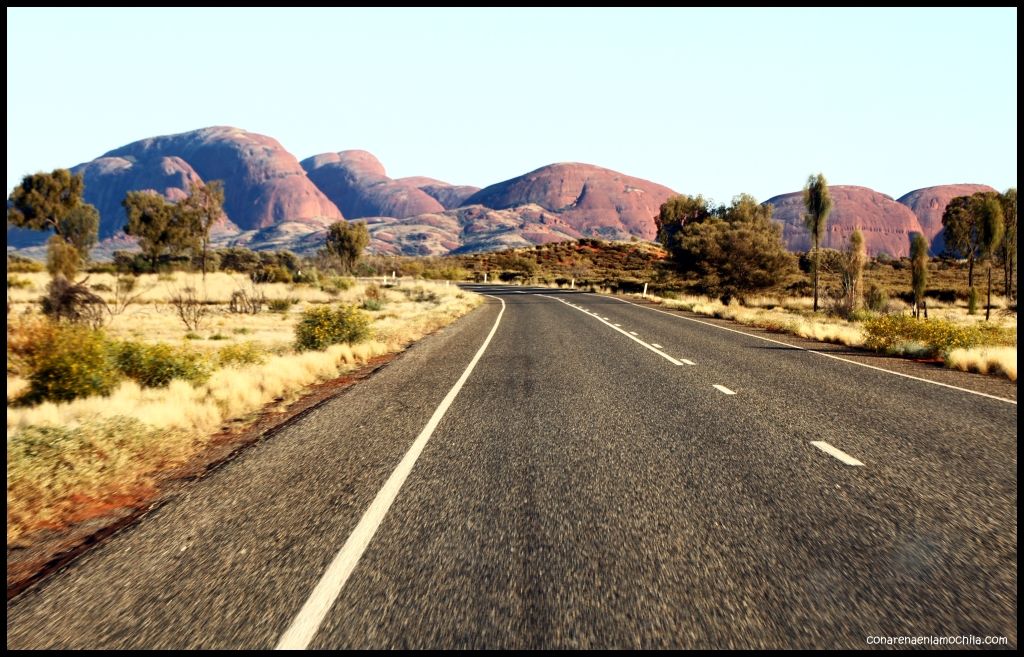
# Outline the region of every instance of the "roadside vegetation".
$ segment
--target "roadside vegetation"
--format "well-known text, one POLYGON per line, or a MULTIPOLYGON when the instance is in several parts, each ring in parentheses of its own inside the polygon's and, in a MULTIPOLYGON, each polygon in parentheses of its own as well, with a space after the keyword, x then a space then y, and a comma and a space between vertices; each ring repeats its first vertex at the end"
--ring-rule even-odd
POLYGON ((81 180, 65 171, 28 176, 9 201, 8 223, 52 232, 46 264, 8 257, 7 344, 7 536, 9 545, 40 529, 60 526, 151 495, 162 474, 191 460, 217 434, 246 428, 264 410, 282 407, 301 397, 309 386, 344 375, 383 355, 396 352, 474 308, 481 298, 446 282, 405 279, 359 280, 352 276, 368 239, 364 224, 348 224, 332 229, 320 254, 306 260, 287 252, 255 253, 243 248, 209 249, 207 234, 220 215, 223 191, 219 184, 192 188, 191 196, 173 205, 154 193, 130 192, 125 201, 128 232, 140 240, 141 252, 118 252, 113 263, 90 263, 87 257, 99 224, 93 208, 81 202, 81 180))

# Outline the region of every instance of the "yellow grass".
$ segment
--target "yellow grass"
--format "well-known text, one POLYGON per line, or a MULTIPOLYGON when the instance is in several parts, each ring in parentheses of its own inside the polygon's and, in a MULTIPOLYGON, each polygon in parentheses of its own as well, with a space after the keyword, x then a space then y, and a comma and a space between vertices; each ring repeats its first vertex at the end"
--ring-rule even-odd
MULTIPOLYGON (((727 306, 715 300, 697 296, 685 296, 669 299, 648 295, 646 300, 674 309, 684 310, 707 316, 733 320, 739 323, 820 341, 859 347, 863 346, 866 336, 858 321, 848 321, 811 312, 813 301, 809 298, 782 298, 763 296, 748 299, 745 306, 734 303, 727 306)), ((1002 375, 1016 382, 1016 347, 992 347, 966 350, 954 350, 945 361, 947 366, 964 371, 1002 375)), ((966 306, 959 304, 934 304, 929 309, 930 319, 943 319, 967 325, 985 321, 984 314, 968 315, 966 306)), ((991 323, 1016 331, 1016 313, 993 311, 991 323)), ((909 312, 905 304, 893 300, 890 304, 893 309, 909 312)), ((642 295, 631 294, 636 299, 642 295)), ((907 353, 913 355, 913 349, 907 353)))
MULTIPOLYGON (((125 381, 109 396, 7 409, 8 471, 8 542, 49 522, 60 522, 76 516, 76 501, 85 498, 103 500, 148 486, 155 472, 182 462, 204 446, 208 437, 227 426, 242 427, 266 404, 294 400, 307 387, 353 370, 376 356, 396 351, 471 310, 483 300, 479 296, 442 283, 416 282, 383 291, 383 308, 368 313, 373 319, 373 339, 354 345, 335 345, 322 352, 294 352, 293 326, 303 306, 340 300, 357 304, 365 297, 365 282, 335 297, 316 290, 282 287, 278 291, 304 300, 285 314, 240 315, 228 313, 224 306, 213 306, 209 327, 201 332, 204 338, 220 333, 226 340, 189 340, 190 345, 212 352, 231 344, 254 341, 272 354, 263 363, 217 369, 205 384, 195 386, 177 379, 166 388, 146 389, 125 381), (145 436, 148 447, 140 447, 139 436, 145 436), (415 300, 432 293, 435 300, 415 300)), ((183 340, 187 331, 163 305, 162 298, 153 290, 150 302, 134 306, 111 321, 107 331, 114 336, 154 342, 183 340)), ((224 303, 243 281, 226 274, 208 275, 207 290, 211 297, 224 303)), ((8 399, 27 386, 23 377, 12 374, 9 358, 8 399)), ((31 306, 23 300, 14 311, 24 314, 31 306)))
POLYGON ((986 348, 962 349, 953 349, 945 360, 946 367, 963 371, 1002 375, 1014 382, 1017 380, 1017 347, 988 347, 986 348))

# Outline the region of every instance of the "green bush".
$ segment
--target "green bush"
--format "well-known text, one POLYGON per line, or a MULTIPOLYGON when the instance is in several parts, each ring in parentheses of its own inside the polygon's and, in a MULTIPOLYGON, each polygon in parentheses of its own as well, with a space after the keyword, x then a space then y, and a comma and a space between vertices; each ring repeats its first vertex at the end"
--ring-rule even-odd
POLYGON ((341 292, 350 289, 354 284, 354 280, 350 278, 341 276, 334 276, 327 278, 321 280, 321 290, 329 294, 336 296, 341 292))
POLYGON ((294 304, 297 303, 297 299, 291 298, 277 298, 268 300, 268 308, 271 312, 278 313, 287 313, 294 304))
POLYGON ((204 383, 209 377, 211 372, 209 364, 202 354, 184 347, 177 347, 166 343, 150 344, 129 341, 121 343, 114 349, 117 366, 121 373, 143 386, 152 388, 165 387, 174 379, 182 379, 194 384, 204 383))
POLYGON ((17 276, 7 276, 7 289, 25 289, 29 288, 33 285, 30 280, 17 276))
POLYGON ((943 320, 923 320, 901 315, 882 315, 865 321, 864 328, 867 338, 865 344, 867 348, 890 353, 906 351, 908 346, 914 346, 914 350, 929 357, 944 356, 954 349, 988 346, 1010 346, 1016 344, 1015 331, 988 324, 962 325, 943 320))
POLYGON ((306 309, 295 327, 296 345, 299 350, 322 350, 330 345, 340 343, 356 343, 369 337, 371 320, 364 312, 352 305, 344 305, 336 307, 319 306, 306 309))
POLYGON ((255 283, 292 283, 293 279, 291 272, 287 269, 279 265, 266 265, 250 273, 251 280, 255 283))
POLYGON ((865 305, 867 309, 876 312, 886 312, 889 302, 888 295, 885 289, 872 283, 865 296, 865 305))
POLYGON ((41 345, 28 378, 30 383, 28 391, 21 401, 30 404, 46 401, 60 402, 88 396, 109 394, 119 382, 120 376, 111 353, 110 345, 102 331, 90 329, 80 325, 64 325, 57 328, 46 336, 46 345, 41 345))
POLYGON ((267 355, 266 351, 256 342, 249 341, 227 346, 220 349, 217 355, 217 359, 218 365, 222 367, 233 366, 242 366, 254 364, 259 364, 265 362, 267 355))
POLYGON ((380 311, 383 307, 383 302, 379 299, 369 298, 365 298, 362 303, 362 309, 370 311, 380 311))

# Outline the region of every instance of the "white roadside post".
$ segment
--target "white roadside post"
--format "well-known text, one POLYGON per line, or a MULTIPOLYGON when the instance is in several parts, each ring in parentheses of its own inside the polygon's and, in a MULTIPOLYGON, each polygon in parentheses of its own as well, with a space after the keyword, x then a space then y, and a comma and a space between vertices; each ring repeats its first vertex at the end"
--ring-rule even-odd
POLYGON ((575 289, 575 280, 573 277, 571 280, 571 289, 575 289))
POLYGON ((487 283, 488 279, 488 274, 485 272, 483 276, 484 276, 484 278, 483 282, 486 283, 487 283))
POLYGON ((647 295, 648 283, 645 282, 644 284, 643 293, 642 295, 645 299, 647 295))

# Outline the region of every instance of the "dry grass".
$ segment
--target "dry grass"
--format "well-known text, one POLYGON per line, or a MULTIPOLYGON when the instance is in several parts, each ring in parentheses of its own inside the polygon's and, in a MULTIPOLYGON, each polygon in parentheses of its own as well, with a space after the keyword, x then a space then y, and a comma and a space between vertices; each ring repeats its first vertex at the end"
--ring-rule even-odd
POLYGON ((730 320, 780 333, 788 333, 811 339, 851 346, 862 346, 865 339, 863 331, 853 322, 816 315, 800 310, 806 305, 800 298, 781 302, 759 298, 760 307, 743 306, 735 302, 729 305, 703 297, 689 296, 672 299, 664 299, 648 295, 647 300, 670 308, 684 310, 707 316, 730 320), (790 306, 796 310, 787 310, 790 306))
POLYGON ((946 358, 945 363, 947 367, 963 371, 1001 375, 1015 382, 1017 378, 1017 347, 987 347, 989 348, 953 349, 946 358))
MULTIPOLYGON (((208 351, 214 363, 219 361, 215 353, 226 345, 252 343, 269 354, 262 363, 218 368, 205 384, 195 386, 177 379, 165 388, 145 389, 130 381, 122 383, 111 396, 86 398, 58 404, 48 402, 29 407, 7 407, 8 469, 8 542, 36 528, 73 519, 86 499, 98 503, 148 487, 155 472, 185 460, 204 446, 208 438, 225 426, 243 427, 266 404, 288 402, 301 395, 304 388, 352 371, 374 357, 399 350, 474 308, 483 298, 455 287, 436 283, 416 283, 383 290, 381 310, 367 312, 373 319, 373 339, 354 345, 335 345, 322 352, 295 353, 293 329, 297 317, 306 304, 339 301, 358 303, 365 297, 365 285, 359 284, 337 296, 283 285, 279 291, 304 300, 285 314, 236 315, 217 305, 204 336, 216 335, 225 339, 189 340, 190 345, 208 351)), ((107 331, 115 337, 155 342, 184 340, 186 330, 164 306, 154 284, 151 299, 112 319, 107 331)), ((208 294, 224 303, 241 280, 226 274, 208 275, 208 294)), ((8 352, 8 399, 27 385, 8 352)), ((30 306, 24 299, 14 311, 23 316, 30 306)))
MULTIPOLYGON (((648 295, 645 300, 670 308, 688 311, 707 316, 732 320, 744 324, 782 333, 787 333, 810 339, 856 347, 863 347, 867 337, 860 321, 850 321, 811 312, 813 301, 808 298, 783 298, 764 296, 748 299, 745 306, 734 303, 727 306, 715 300, 697 296, 681 296, 669 299, 648 295)), ((966 371, 1004 376, 1016 382, 1016 347, 988 347, 982 348, 953 350, 945 359, 946 366, 966 371)), ((969 326, 985 322, 984 315, 968 315, 966 305, 958 303, 942 304, 933 302, 929 310, 930 319, 941 319, 965 326, 969 326)), ((891 351, 891 355, 918 357, 924 355, 928 350, 926 345, 908 342, 891 351)), ((1016 333, 1016 313, 1001 311, 994 314, 992 324, 1016 333)), ((899 300, 890 303, 890 310, 906 313, 908 309, 899 300)), ((629 295, 639 299, 640 295, 629 295)))

